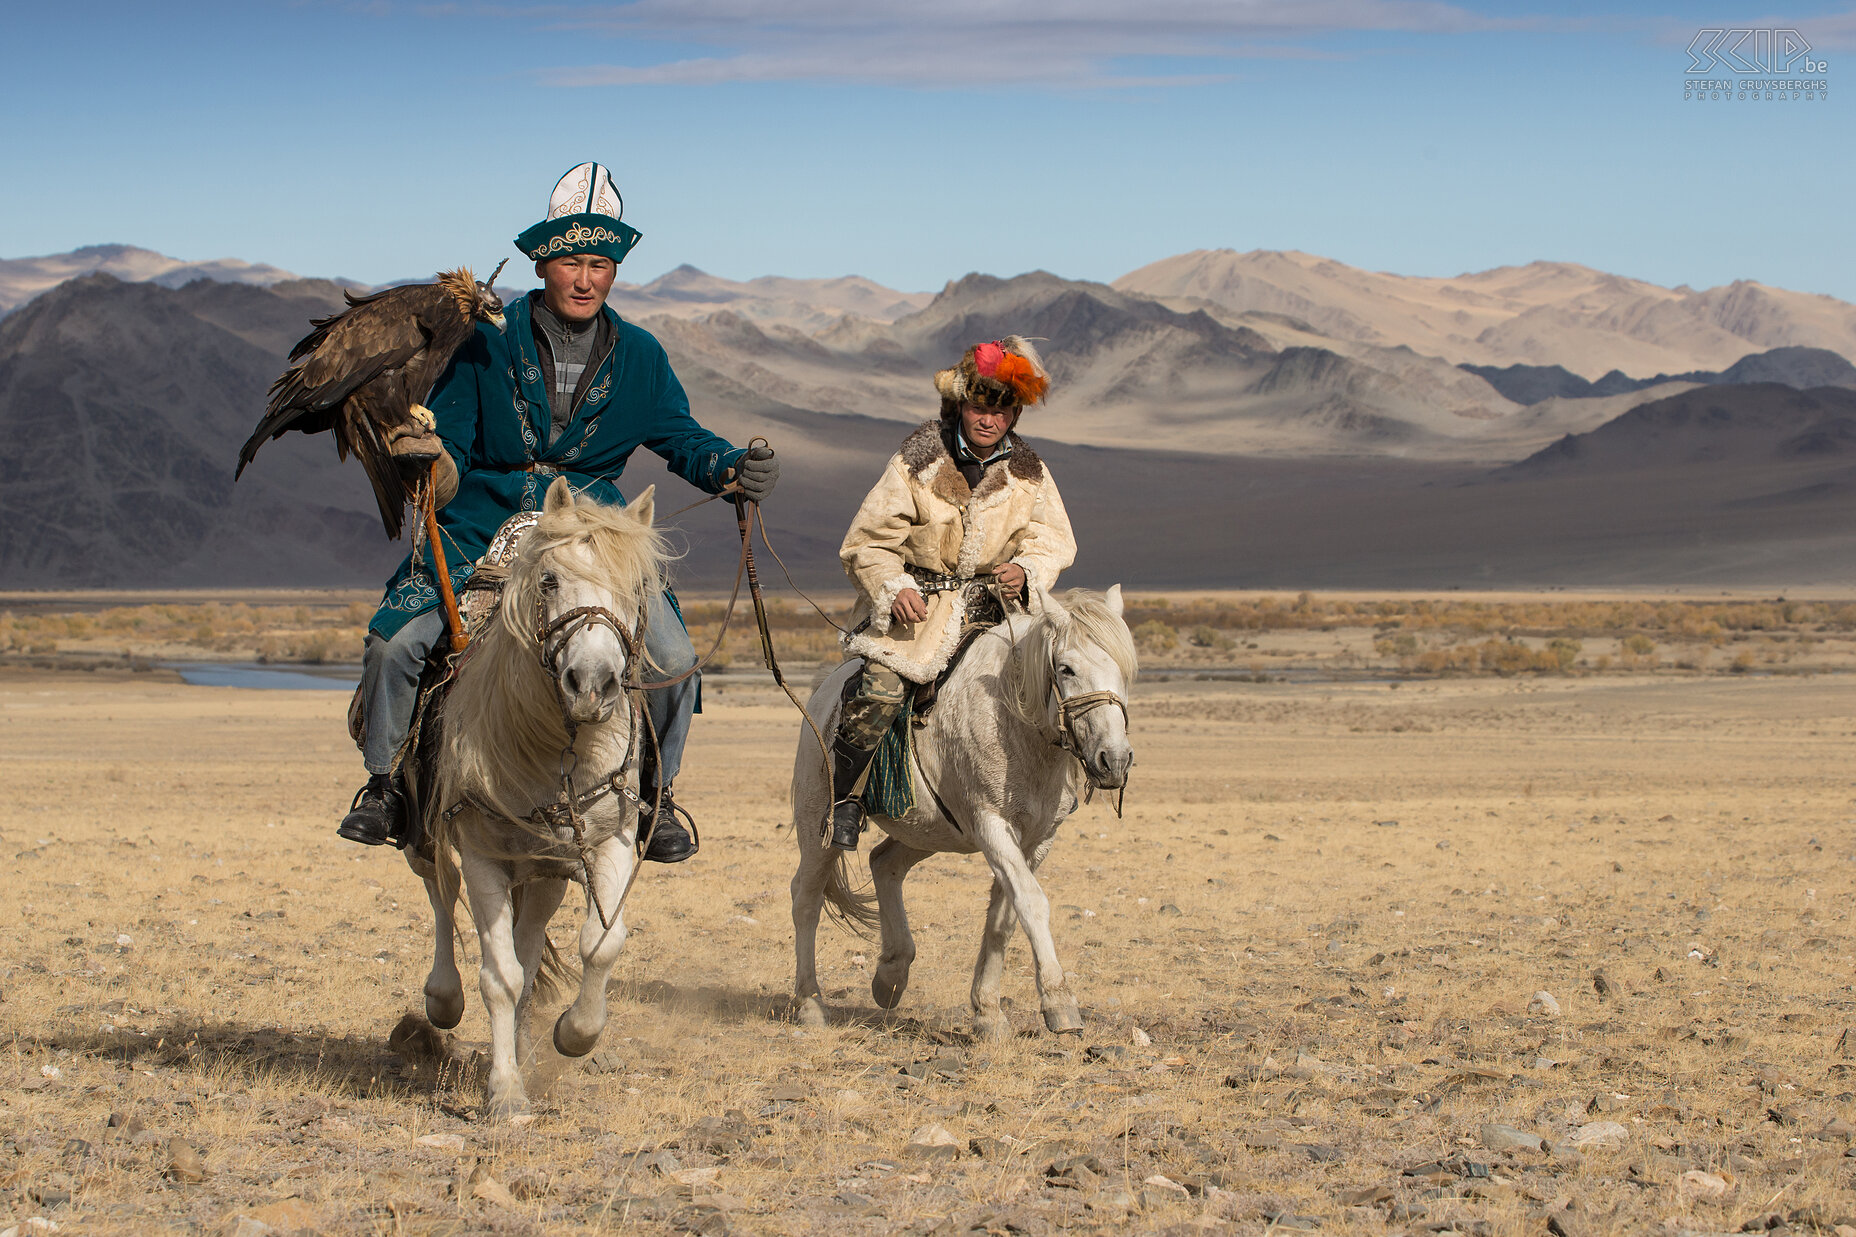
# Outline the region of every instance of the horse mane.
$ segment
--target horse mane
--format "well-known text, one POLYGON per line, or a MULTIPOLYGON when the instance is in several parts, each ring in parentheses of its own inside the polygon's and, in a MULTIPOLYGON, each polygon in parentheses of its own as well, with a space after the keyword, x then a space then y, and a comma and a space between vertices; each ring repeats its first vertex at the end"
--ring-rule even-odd
POLYGON ((662 534, 616 509, 593 503, 580 503, 544 516, 523 536, 517 557, 509 568, 498 610, 475 641, 450 690, 446 707, 447 727, 435 806, 440 810, 470 796, 510 820, 523 820, 536 806, 526 795, 533 786, 558 784, 561 752, 568 738, 553 679, 541 665, 535 643, 535 618, 543 574, 549 570, 584 579, 610 594, 620 621, 630 623, 668 558, 662 534), (573 543, 591 544, 592 571, 565 568, 557 552, 573 543))
MULTIPOLYGON (((1035 619, 1028 638, 1015 641, 1007 657, 1004 680, 1008 704, 1019 719, 1035 727, 1043 725, 1053 687, 1053 657, 1059 637, 1053 618, 1047 615, 1035 619)), ((1109 607, 1104 593, 1075 587, 1054 598, 1067 613, 1072 630, 1068 643, 1090 643, 1107 653, 1122 673, 1125 684, 1131 688, 1137 676, 1138 664, 1134 640, 1124 620, 1109 607)))

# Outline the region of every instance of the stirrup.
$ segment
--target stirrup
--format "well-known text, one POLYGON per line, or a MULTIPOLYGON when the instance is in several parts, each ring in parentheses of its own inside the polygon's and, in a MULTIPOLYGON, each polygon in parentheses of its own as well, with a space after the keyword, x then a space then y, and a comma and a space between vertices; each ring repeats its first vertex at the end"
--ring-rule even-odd
POLYGON ((678 803, 667 791, 662 797, 662 806, 668 821, 660 820, 655 812, 650 816, 651 824, 648 834, 642 827, 638 831, 636 841, 637 854, 641 861, 668 863, 682 862, 698 853, 701 845, 700 834, 692 814, 678 803), (689 848, 674 855, 650 855, 650 849, 660 838, 669 839, 661 830, 666 822, 688 837, 689 848))
POLYGON ((828 848, 851 852, 857 851, 860 837, 865 825, 867 814, 861 797, 852 797, 834 802, 831 811, 831 825, 828 848))
POLYGON ((375 776, 371 776, 355 795, 348 812, 338 826, 337 833, 342 839, 369 846, 388 845, 403 849, 412 831, 411 813, 405 795, 390 778, 377 788, 375 776), (383 820, 371 813, 363 815, 360 808, 371 792, 375 792, 380 806, 380 815, 388 818, 383 820), (376 823, 385 825, 383 832, 365 827, 376 823))

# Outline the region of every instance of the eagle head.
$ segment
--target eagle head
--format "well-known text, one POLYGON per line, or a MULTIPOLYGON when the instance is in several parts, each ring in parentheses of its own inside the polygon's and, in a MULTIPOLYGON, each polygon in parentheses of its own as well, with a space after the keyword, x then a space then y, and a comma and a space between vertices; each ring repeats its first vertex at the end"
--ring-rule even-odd
POLYGON ((439 274, 438 281, 454 298, 460 311, 469 318, 486 322, 495 326, 499 331, 505 329, 504 303, 493 289, 494 280, 506 264, 506 258, 492 273, 487 281, 476 281, 467 267, 439 274))
POLYGON ((508 261, 504 259, 495 269, 487 280, 474 283, 475 301, 474 316, 493 325, 500 331, 505 329, 504 303, 494 291, 494 281, 508 261))

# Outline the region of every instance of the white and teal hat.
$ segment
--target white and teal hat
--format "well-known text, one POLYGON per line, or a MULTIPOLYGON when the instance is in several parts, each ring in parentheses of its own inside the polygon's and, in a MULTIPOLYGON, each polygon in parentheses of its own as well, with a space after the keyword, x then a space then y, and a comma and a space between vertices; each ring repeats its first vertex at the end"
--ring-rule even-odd
POLYGON ((591 162, 578 165, 561 177, 552 191, 546 218, 522 232, 514 242, 526 257, 536 261, 574 254, 598 254, 620 263, 641 237, 641 232, 621 222, 623 201, 606 166, 591 162))

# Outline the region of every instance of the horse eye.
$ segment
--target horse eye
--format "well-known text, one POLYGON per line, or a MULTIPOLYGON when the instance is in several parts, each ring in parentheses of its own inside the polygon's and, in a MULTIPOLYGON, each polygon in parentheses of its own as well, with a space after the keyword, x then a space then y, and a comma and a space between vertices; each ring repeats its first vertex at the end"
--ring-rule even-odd
POLYGON ((1075 673, 1072 667, 1066 664, 1059 667, 1060 674, 1070 677, 1074 677, 1075 673))
POLYGON ((544 572, 541 576, 540 583, 543 590, 548 591, 555 591, 558 587, 558 579, 554 572, 544 572))

